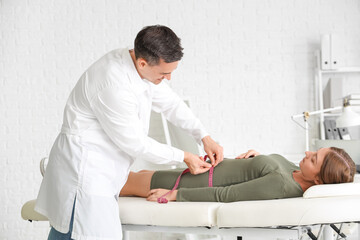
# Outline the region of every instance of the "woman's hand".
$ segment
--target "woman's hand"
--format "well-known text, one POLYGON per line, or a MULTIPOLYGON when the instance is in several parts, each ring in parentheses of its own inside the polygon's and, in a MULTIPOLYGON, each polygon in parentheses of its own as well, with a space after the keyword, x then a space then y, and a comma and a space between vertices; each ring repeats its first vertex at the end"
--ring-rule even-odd
MULTIPOLYGON (((157 201, 157 199, 165 194, 171 190, 166 189, 162 189, 160 188, 158 189, 154 189, 150 190, 148 194, 147 201, 157 201)), ((164 197, 165 198, 169 201, 176 201, 176 197, 177 193, 178 190, 174 190, 173 192, 169 194, 164 197)))
POLYGON ((261 154, 254 150, 249 150, 245 153, 241 154, 235 158, 238 159, 244 159, 244 158, 246 159, 250 157, 254 157, 259 155, 261 154))

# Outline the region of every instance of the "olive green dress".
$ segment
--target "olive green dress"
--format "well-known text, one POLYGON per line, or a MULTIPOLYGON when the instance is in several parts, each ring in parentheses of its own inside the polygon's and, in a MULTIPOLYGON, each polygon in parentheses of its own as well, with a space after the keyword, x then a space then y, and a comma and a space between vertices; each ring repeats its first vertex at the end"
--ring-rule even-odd
MULTIPOLYGON (((208 187, 208 180, 209 172, 197 175, 187 173, 182 176, 179 184, 177 196, 176 197, 177 201, 195 201, 218 202, 228 202, 252 200, 262 200, 298 197, 302 196, 303 192, 302 188, 293 178, 292 172, 300 168, 283 157, 277 154, 260 155, 253 158, 245 159, 226 159, 214 168, 213 177, 213 187, 208 187)), ((184 169, 177 169, 173 170, 166 170, 156 171, 151 180, 151 189, 159 188, 172 189, 175 184, 177 178, 184 169)))

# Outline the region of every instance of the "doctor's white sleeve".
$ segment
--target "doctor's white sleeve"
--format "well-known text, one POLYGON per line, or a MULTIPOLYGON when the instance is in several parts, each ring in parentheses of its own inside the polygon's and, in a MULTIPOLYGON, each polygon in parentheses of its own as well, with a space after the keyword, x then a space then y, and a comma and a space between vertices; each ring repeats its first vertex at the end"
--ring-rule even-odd
POLYGON ((193 113, 191 110, 177 94, 164 82, 156 86, 153 101, 152 109, 157 112, 162 112, 166 118, 169 121, 176 126, 181 128, 186 131, 189 135, 193 136, 199 145, 201 145, 201 139, 208 135, 209 135, 205 128, 197 117, 193 113))
POLYGON ((91 104, 94 113, 103 129, 112 141, 123 151, 134 158, 140 157, 154 163, 161 164, 165 163, 172 164, 176 164, 184 160, 184 152, 176 148, 160 143, 149 137, 145 134, 144 127, 138 115, 138 101, 134 93, 127 86, 108 86, 100 92, 92 99, 91 104))

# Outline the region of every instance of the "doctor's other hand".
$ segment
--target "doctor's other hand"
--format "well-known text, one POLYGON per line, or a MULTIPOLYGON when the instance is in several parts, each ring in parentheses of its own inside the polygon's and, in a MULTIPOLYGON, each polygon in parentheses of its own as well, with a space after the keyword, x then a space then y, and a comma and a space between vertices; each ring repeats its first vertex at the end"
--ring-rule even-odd
POLYGON ((204 147, 204 149, 210 159, 212 166, 216 166, 221 162, 223 161, 223 147, 216 143, 210 136, 207 136, 202 139, 202 140, 204 147))
POLYGON ((190 171, 191 174, 195 175, 206 172, 213 166, 209 163, 204 161, 204 159, 194 154, 188 152, 184 152, 184 161, 188 167, 190 171))
POLYGON ((241 154, 235 158, 238 159, 244 159, 244 158, 246 159, 250 157, 254 157, 259 155, 261 154, 254 150, 249 150, 245 153, 241 154))

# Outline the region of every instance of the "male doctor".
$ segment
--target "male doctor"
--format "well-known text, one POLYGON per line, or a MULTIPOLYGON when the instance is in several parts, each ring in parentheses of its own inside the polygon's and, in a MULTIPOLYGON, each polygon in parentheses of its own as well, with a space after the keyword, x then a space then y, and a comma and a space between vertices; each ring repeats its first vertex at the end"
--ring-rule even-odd
POLYGON ((143 28, 136 37, 134 49, 119 49, 108 53, 88 68, 79 80, 70 95, 65 107, 62 128, 51 150, 47 167, 40 189, 36 204, 35 210, 48 218, 52 227, 48 239, 122 239, 122 234, 117 199, 121 190, 127 179, 130 167, 135 160, 141 158, 157 164, 186 162, 192 174, 204 173, 223 160, 223 149, 211 139, 200 122, 186 105, 169 87, 163 80, 170 80, 172 75, 183 55, 180 40, 172 30, 167 27, 157 25, 143 28), (169 121, 191 134, 204 149, 211 159, 211 164, 205 162, 198 156, 158 142, 148 137, 149 122, 151 110, 163 113, 169 121))

